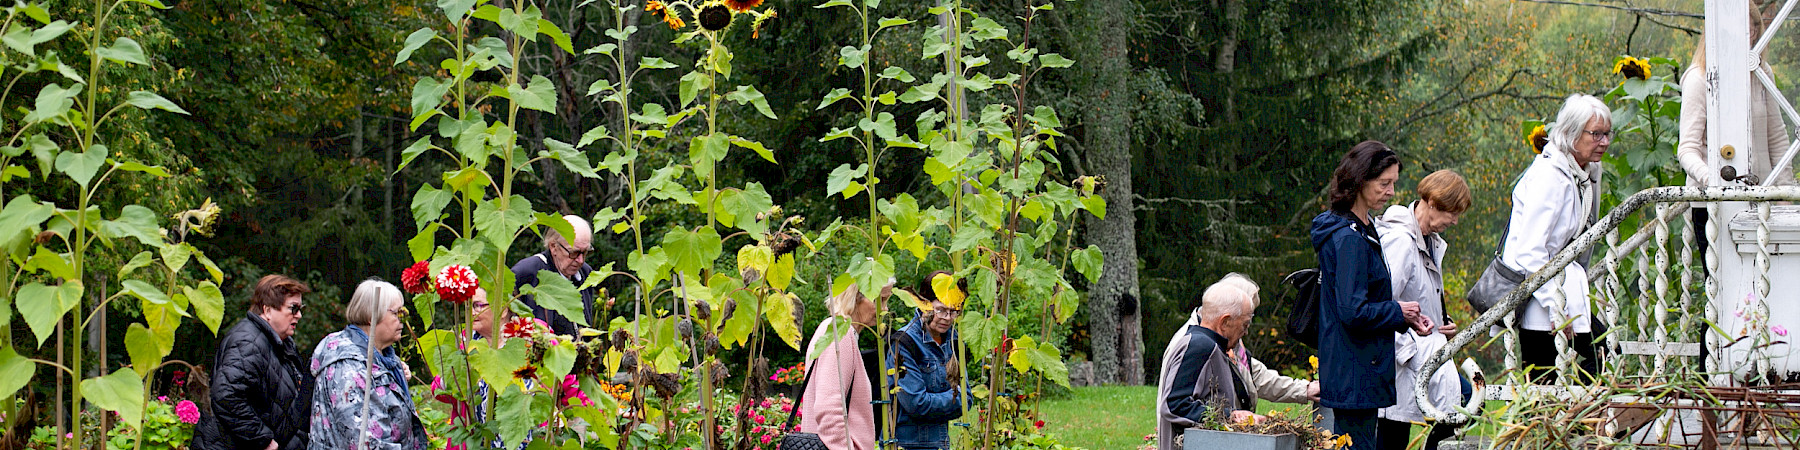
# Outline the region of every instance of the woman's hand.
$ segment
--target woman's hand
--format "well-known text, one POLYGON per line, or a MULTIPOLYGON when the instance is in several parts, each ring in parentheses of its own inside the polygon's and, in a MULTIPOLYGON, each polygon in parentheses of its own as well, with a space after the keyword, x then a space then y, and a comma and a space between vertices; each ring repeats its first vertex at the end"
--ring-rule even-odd
POLYGON ((1438 332, 1445 335, 1446 339, 1452 339, 1457 335, 1458 331, 1457 325, 1453 322, 1450 322, 1438 327, 1438 332))
POLYGON ((1420 336, 1428 336, 1434 332, 1435 328, 1431 319, 1427 316, 1422 314, 1415 316, 1417 318, 1413 323, 1413 331, 1420 336))

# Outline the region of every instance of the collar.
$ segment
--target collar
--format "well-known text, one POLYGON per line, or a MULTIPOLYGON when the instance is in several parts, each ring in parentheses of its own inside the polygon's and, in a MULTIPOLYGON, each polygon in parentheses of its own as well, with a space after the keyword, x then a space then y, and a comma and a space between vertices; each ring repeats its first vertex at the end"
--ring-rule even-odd
POLYGON ((247 313, 247 316, 258 329, 269 338, 271 342, 274 342, 285 347, 293 346, 293 340, 290 338, 283 338, 277 335, 270 324, 258 314, 252 313, 247 313))

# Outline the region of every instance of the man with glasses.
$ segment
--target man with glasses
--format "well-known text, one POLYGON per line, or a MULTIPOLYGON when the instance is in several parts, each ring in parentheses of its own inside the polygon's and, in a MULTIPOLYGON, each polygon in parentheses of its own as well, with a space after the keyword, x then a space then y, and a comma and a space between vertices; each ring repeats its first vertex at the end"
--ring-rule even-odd
POLYGON ((1164 356, 1158 389, 1158 450, 1173 450, 1182 448, 1181 436, 1186 429, 1214 420, 1233 424, 1261 419, 1255 411, 1259 399, 1280 403, 1297 403, 1317 401, 1319 383, 1280 375, 1249 355, 1241 340, 1247 335, 1259 301, 1257 285, 1243 274, 1231 273, 1202 292, 1202 305, 1191 313, 1190 318, 1172 338, 1164 356))
MULTIPOLYGON (((588 221, 574 215, 564 215, 574 230, 573 239, 567 239, 555 230, 546 230, 544 237, 545 251, 525 258, 515 263, 512 269, 516 279, 515 289, 527 286, 537 286, 539 271, 548 271, 557 273, 578 287, 583 284, 593 269, 584 262, 587 256, 592 253, 592 228, 588 221)), ((578 335, 578 328, 574 321, 558 312, 542 306, 532 296, 522 295, 518 298, 530 308, 533 316, 548 323, 555 333, 563 335, 578 335)), ((595 288, 581 290, 583 314, 591 323, 595 307, 595 288)))

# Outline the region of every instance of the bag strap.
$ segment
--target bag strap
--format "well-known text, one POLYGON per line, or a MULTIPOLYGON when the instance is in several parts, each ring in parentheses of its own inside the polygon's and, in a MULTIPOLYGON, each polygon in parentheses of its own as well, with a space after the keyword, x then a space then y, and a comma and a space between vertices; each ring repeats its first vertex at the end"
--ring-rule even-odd
MULTIPOLYGON (((786 421, 781 430, 793 430, 800 411, 801 406, 807 389, 810 385, 810 379, 817 364, 816 358, 807 368, 806 374, 803 378, 803 386, 800 392, 796 397, 794 404, 794 410, 786 421)), ((847 411, 850 401, 850 397, 849 393, 853 393, 854 389, 854 383, 851 383, 851 390, 846 393, 845 406, 847 411)))

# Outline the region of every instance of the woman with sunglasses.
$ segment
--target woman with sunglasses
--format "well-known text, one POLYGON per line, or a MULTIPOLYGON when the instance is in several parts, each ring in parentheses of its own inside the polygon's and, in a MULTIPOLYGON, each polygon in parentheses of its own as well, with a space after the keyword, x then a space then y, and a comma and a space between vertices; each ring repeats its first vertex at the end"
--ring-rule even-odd
POLYGON ((348 324, 344 330, 327 335, 315 348, 311 369, 319 384, 314 394, 311 421, 311 447, 318 449, 347 449, 422 450, 429 446, 422 424, 418 419, 409 392, 407 369, 391 347, 402 338, 405 312, 401 290, 389 283, 371 279, 359 284, 344 312, 348 324))
POLYGON ((254 286, 248 313, 221 337, 215 361, 210 407, 199 424, 192 446, 198 450, 242 449, 247 450, 306 449, 309 440, 307 418, 310 413, 314 378, 304 366, 293 338, 304 304, 303 295, 312 292, 306 284, 282 275, 266 275, 254 286))

